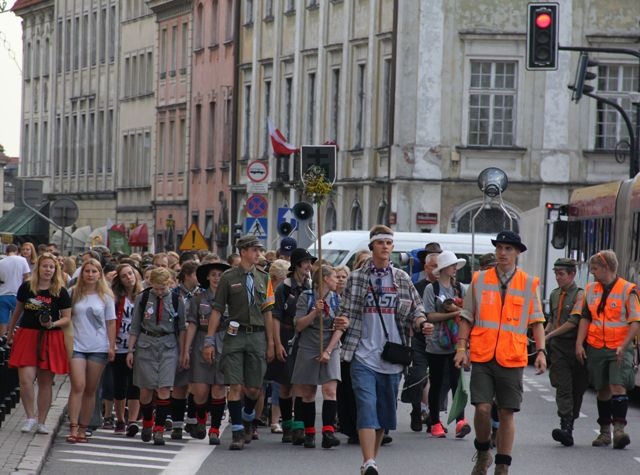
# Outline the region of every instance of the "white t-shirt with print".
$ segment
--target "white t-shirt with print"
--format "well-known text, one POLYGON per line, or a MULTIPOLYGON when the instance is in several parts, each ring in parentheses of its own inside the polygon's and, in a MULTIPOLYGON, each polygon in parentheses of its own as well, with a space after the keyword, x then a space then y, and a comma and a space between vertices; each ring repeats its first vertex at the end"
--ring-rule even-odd
POLYGON ((125 300, 120 328, 117 329, 116 340, 116 353, 120 354, 128 352, 128 345, 129 333, 134 307, 134 303, 126 296, 125 300))
POLYGON ((115 306, 113 298, 109 296, 105 296, 103 301, 98 294, 88 294, 75 303, 72 308, 72 319, 74 334, 74 342, 73 349, 78 352, 89 353, 108 352, 109 346, 106 321, 116 320, 115 310, 115 306))

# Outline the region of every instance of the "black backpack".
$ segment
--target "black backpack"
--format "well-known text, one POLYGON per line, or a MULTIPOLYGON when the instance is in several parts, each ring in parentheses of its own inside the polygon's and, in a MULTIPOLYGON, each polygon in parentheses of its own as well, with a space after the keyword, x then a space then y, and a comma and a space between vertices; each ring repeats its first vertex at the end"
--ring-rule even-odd
MULTIPOLYGON (((176 316, 174 320, 174 333, 178 336, 180 332, 177 314, 178 314, 180 296, 177 292, 171 291, 172 303, 176 316)), ((151 289, 150 287, 145 289, 141 293, 142 295, 139 309, 141 321, 144 316, 144 310, 146 307, 151 289)))

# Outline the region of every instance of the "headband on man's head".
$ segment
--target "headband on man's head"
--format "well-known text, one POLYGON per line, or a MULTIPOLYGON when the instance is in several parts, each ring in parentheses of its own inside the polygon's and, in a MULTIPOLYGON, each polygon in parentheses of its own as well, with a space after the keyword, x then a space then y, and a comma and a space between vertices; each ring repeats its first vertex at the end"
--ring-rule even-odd
POLYGON ((386 234, 376 234, 372 236, 370 236, 370 242, 369 242, 371 245, 374 241, 381 240, 393 240, 394 238, 393 234, 388 234, 384 233, 386 234))

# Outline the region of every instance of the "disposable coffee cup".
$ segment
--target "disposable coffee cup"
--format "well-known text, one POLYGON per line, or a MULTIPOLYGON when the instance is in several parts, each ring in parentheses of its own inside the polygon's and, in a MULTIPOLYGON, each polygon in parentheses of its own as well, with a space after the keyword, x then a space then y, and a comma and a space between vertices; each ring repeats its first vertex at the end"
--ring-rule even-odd
POLYGON ((238 332, 240 324, 236 321, 231 321, 228 326, 227 333, 232 336, 236 336, 238 332))

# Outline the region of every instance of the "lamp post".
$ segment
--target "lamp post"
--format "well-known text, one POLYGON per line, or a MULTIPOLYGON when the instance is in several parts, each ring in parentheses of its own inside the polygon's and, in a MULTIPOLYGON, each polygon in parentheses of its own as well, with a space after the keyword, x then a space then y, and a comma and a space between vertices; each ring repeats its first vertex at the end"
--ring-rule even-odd
POLYGON ((503 204, 502 193, 507 189, 508 183, 508 179, 506 173, 501 169, 494 167, 490 167, 483 170, 478 177, 478 187, 483 193, 483 203, 472 217, 471 222, 472 245, 471 266, 472 275, 474 270, 475 250, 475 221, 479 214, 485 209, 489 209, 494 200, 497 200, 499 206, 509 219, 509 229, 513 230, 513 221, 510 214, 503 204))

